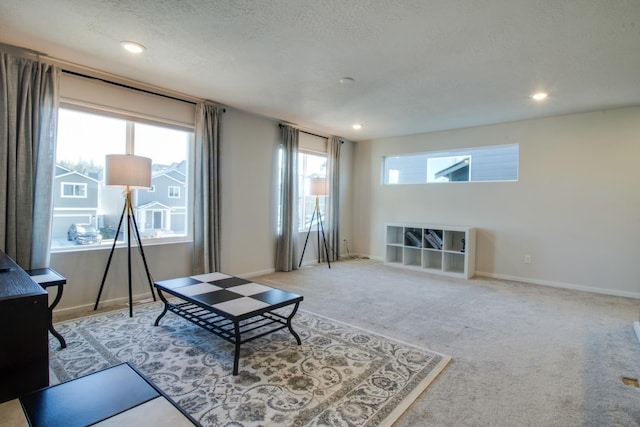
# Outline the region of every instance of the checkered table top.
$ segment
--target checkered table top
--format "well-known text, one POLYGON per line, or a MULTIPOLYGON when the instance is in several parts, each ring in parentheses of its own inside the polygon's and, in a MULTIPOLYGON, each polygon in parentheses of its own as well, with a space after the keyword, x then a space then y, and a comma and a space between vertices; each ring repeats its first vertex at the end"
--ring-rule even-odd
POLYGON ((206 307, 226 317, 245 317, 249 315, 255 315, 302 300, 304 298, 297 294, 271 287, 233 276, 217 272, 161 281, 155 283, 156 288, 176 296, 186 301, 193 302, 206 307))

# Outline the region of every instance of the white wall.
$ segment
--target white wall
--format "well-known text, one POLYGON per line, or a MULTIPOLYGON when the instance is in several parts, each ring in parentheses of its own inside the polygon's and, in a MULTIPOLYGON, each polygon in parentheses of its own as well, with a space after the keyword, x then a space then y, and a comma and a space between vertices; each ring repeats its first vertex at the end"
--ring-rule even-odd
POLYGON ((357 252, 382 259, 384 255, 384 224, 388 222, 409 222, 472 226, 478 228, 477 241, 476 272, 480 275, 640 298, 640 175, 640 108, 635 107, 517 122, 362 142, 355 146, 354 207, 354 242, 357 252), (380 185, 382 156, 401 153, 433 151, 508 143, 520 143, 519 182, 489 183, 460 183, 386 186, 380 185), (532 264, 524 264, 524 255, 532 255, 532 264))
MULTIPOLYGON (((221 119, 221 259, 222 271, 233 275, 250 276, 274 271, 278 193, 277 179, 278 175, 276 158, 280 132, 278 121, 227 108, 221 119)), ((51 259, 51 266, 67 278, 67 284, 57 312, 93 308, 110 251, 109 247, 100 249, 53 253, 51 259)), ((145 245, 144 249, 153 279, 162 280, 191 274, 192 245, 188 242, 160 245, 145 245)), ((123 302, 127 297, 127 271, 126 248, 118 248, 111 265, 101 300, 101 306, 123 302)), ((341 219, 340 230, 344 239, 351 239, 351 187, 352 143, 344 142, 342 149, 341 174, 341 219)), ((151 296, 138 250, 134 247, 132 251, 133 273, 133 292, 137 299, 151 296)), ((306 232, 300 234, 300 254, 306 236, 306 232)), ((307 252, 312 258, 316 256, 316 250, 308 247, 307 252)))
MULTIPOLYGON (((274 271, 275 259, 278 201, 279 196, 277 159, 280 137, 279 122, 238 110, 226 108, 221 129, 221 186, 222 224, 221 263, 224 271, 233 274, 248 276, 268 273, 274 271)), ((341 147, 341 192, 340 196, 341 212, 340 225, 341 241, 351 237, 351 172, 353 144, 347 141, 341 147)), ((314 226, 310 235, 302 265, 317 263, 317 234, 314 226)), ((298 260, 300 260, 308 230, 298 234, 298 260)))
MULTIPOLYGON (((56 310, 60 312, 93 308, 100 286, 107 262, 111 247, 98 249, 53 253, 51 257, 50 266, 68 279, 64 288, 63 297, 56 310)), ((182 243, 167 245, 145 245, 144 250, 150 271, 153 280, 160 280, 189 274, 190 268, 191 244, 182 243)), ((109 306, 115 303, 126 301, 127 295, 127 247, 116 249, 107 277, 100 301, 100 307, 109 306)), ((131 251, 132 261, 132 283, 134 299, 150 297, 149 285, 144 270, 141 258, 135 245, 131 251)))
POLYGON ((222 270, 230 274, 245 275, 265 273, 273 271, 275 262, 275 241, 278 193, 277 182, 277 156, 279 140, 279 127, 276 121, 249 114, 238 110, 228 108, 222 119, 221 132, 221 221, 222 225, 221 244, 221 258, 222 270))

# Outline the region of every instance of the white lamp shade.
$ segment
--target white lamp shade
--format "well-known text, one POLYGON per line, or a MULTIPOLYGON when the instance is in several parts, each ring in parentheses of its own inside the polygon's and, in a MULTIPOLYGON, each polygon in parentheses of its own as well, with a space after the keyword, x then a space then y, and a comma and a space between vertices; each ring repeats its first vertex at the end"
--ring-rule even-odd
POLYGON ((150 158, 143 157, 139 156, 129 155, 111 154, 113 155, 106 155, 105 164, 105 184, 109 186, 127 186, 131 188, 151 188, 151 168, 152 162, 150 158))
POLYGON ((321 196, 323 196, 327 194, 326 183, 326 178, 310 178, 310 195, 321 196))

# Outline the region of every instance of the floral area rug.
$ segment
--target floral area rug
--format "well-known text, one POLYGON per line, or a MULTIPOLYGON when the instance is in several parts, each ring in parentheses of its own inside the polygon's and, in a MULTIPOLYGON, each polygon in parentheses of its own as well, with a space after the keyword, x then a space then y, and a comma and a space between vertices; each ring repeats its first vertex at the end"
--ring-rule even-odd
POLYGON ((168 313, 157 327, 152 325, 163 308, 159 302, 136 307, 133 318, 129 317, 127 309, 57 323, 56 328, 66 339, 68 347, 60 351, 58 340, 50 339, 50 368, 59 381, 65 381, 126 361, 131 362, 201 424, 207 426, 368 426, 391 425, 450 362, 450 357, 386 338, 300 309, 293 320, 293 327, 303 341, 299 347, 293 336, 285 329, 241 345, 239 376, 231 375, 235 346, 172 313, 168 313))

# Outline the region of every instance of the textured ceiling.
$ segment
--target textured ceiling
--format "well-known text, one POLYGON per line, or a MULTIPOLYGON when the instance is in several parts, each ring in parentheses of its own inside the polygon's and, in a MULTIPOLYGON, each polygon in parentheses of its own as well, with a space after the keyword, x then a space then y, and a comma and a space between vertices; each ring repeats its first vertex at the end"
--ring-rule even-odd
POLYGON ((0 5, 0 42, 29 48, 60 59, 285 121, 304 127, 354 140, 369 139, 640 104, 640 0, 606 0, 271 0, 259 1, 237 0, 4 0, 0 5), (148 47, 144 55, 134 57, 120 49, 121 40, 135 40, 148 47), (549 99, 539 105, 528 98, 536 90, 550 91, 549 99), (340 85, 340 78, 350 76, 356 80, 353 85, 340 85), (350 125, 362 122, 363 129, 355 132, 350 125))

